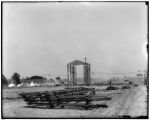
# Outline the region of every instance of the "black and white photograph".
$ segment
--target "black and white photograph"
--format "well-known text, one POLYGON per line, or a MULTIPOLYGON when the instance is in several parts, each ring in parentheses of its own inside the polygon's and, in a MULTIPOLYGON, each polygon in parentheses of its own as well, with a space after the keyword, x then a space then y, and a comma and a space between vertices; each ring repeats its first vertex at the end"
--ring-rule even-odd
POLYGON ((148 56, 149 38, 149 1, 92 1, 8 1, 2 1, 1 4, 1 59, 2 63, 1 72, 1 118, 6 119, 13 118, 40 119, 44 118, 51 119, 63 118, 67 119, 76 118, 97 119, 95 118, 112 119, 117 119, 148 118, 149 104, 149 66, 148 56))

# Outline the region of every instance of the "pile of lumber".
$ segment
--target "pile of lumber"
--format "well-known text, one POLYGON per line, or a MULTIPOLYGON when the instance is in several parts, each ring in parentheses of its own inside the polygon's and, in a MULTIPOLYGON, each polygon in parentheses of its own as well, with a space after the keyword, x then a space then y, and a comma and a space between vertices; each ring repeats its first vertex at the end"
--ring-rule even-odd
POLYGON ((61 104, 62 103, 66 103, 74 101, 80 102, 81 101, 86 101, 86 104, 84 105, 88 105, 91 102, 93 97, 95 94, 95 89, 93 88, 78 87, 70 88, 68 87, 62 90, 50 91, 39 92, 23 93, 19 94, 27 104, 32 105, 30 104, 41 103, 49 103, 50 107, 53 108, 55 106, 57 106, 61 104))

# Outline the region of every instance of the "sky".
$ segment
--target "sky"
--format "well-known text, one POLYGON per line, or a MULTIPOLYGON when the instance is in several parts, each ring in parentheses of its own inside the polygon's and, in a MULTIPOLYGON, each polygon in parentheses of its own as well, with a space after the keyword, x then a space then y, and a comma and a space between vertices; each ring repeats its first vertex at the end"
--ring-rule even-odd
POLYGON ((92 2, 94 3, 86 2, 55 2, 21 3, 17 2, 3 3, 3 73, 7 78, 11 77, 14 72, 18 72, 21 76, 25 76, 49 74, 53 75, 53 76, 62 74, 63 75, 67 74, 67 64, 75 59, 84 61, 85 56, 88 62, 91 64, 91 71, 94 72, 133 72, 146 69, 147 61, 146 47, 147 39, 147 7, 144 2, 92 2))

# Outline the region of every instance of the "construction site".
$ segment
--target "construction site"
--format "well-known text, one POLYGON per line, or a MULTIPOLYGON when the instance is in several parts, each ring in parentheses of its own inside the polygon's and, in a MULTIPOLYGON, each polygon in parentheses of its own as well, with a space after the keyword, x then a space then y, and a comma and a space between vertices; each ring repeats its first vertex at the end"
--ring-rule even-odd
POLYGON ((79 60, 75 60, 67 64, 67 85, 51 86, 38 86, 24 87, 26 86, 19 87, 15 87, 7 88, 3 89, 3 117, 6 118, 147 118, 148 114, 147 113, 147 87, 145 83, 146 78, 139 79, 139 83, 136 78, 136 83, 130 79, 118 80, 108 79, 105 83, 102 81, 93 83, 93 80, 91 76, 91 67, 90 63, 84 62, 79 60), (79 84, 77 74, 77 66, 79 65, 83 66, 83 75, 82 84, 79 84))
POLYGON ((1 94, 2 98, 1 113, 2 119, 46 119, 64 119, 82 118, 101 119, 141 119, 149 117, 149 54, 149 46, 148 25, 149 1, 84 1, 41 1, 1 1, 2 27, 2 78, 1 82, 2 84, 1 94))

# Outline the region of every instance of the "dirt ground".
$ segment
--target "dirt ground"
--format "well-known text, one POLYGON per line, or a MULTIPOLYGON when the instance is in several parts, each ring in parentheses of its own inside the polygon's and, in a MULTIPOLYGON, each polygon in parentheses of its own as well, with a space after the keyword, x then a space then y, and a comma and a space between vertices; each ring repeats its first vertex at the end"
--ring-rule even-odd
MULTIPOLYGON (((116 118, 124 116, 136 117, 143 116, 147 116, 147 91, 146 86, 142 85, 138 85, 140 86, 132 86, 130 89, 120 90, 102 91, 104 90, 99 87, 99 91, 96 92, 96 97, 104 96, 111 97, 111 100, 104 100, 94 101, 93 100, 92 105, 99 105, 99 108, 95 108, 91 110, 86 110, 81 107, 85 104, 84 102, 78 103, 72 103, 68 104, 62 109, 60 108, 50 109, 46 107, 29 107, 22 99, 18 99, 14 100, 15 99, 10 100, 4 99, 3 102, 2 106, 3 118, 116 118), (105 107, 102 105, 106 105, 105 107)), ((5 96, 9 93, 7 89, 7 94, 5 92, 5 96)))

